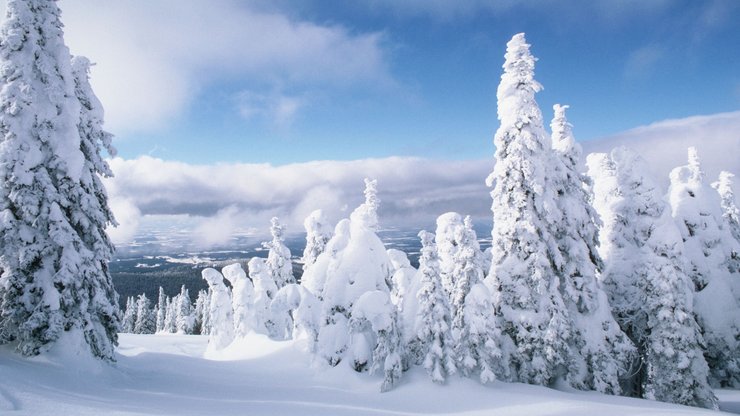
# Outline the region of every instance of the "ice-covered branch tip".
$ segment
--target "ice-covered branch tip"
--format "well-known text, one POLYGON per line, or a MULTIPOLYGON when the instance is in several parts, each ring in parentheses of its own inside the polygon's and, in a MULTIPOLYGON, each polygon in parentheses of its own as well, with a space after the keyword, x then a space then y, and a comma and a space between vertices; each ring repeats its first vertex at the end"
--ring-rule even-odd
POLYGON ((379 207, 380 201, 377 196, 377 180, 372 180, 368 178, 365 178, 365 188, 364 192, 365 198, 365 202, 357 208, 355 209, 350 218, 353 223, 361 224, 363 226, 371 230, 376 230, 378 227, 378 219, 377 212, 379 207))

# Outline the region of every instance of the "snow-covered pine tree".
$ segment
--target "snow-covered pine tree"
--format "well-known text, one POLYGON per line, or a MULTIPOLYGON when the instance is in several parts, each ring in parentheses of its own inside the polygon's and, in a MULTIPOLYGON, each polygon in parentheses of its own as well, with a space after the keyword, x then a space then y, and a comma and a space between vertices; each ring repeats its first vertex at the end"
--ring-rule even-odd
POLYGON ((451 334, 455 344, 453 349, 457 368, 464 376, 470 376, 474 372, 478 372, 479 379, 483 383, 494 381, 497 375, 502 378, 509 377, 502 363, 502 353, 499 345, 501 334, 494 315, 490 292, 483 283, 482 256, 470 216, 466 216, 462 224, 457 229, 454 239, 457 248, 454 257, 453 279, 450 297, 451 313, 451 334))
POLYGON ((272 237, 271 242, 264 242, 263 246, 269 250, 266 264, 267 270, 270 274, 278 289, 289 283, 295 283, 295 279, 293 275, 291 256, 290 250, 284 243, 284 226, 280 224, 279 220, 276 216, 271 219, 271 225, 270 229, 272 237))
POLYGON ((494 169, 487 179, 493 201, 492 262, 486 283, 493 293, 493 304, 501 324, 503 353, 510 357, 511 375, 514 380, 527 383, 546 385, 565 373, 571 358, 569 343, 571 339, 571 324, 558 287, 559 281, 557 270, 563 263, 550 225, 560 217, 548 176, 552 170, 553 157, 550 137, 544 131, 541 113, 534 96, 542 87, 534 78, 535 59, 530 52, 523 33, 516 35, 508 42, 503 74, 498 89, 498 118, 502 122, 493 140, 496 148, 494 169))
MULTIPOLYGON (((716 189, 720 196, 723 215, 724 226, 728 229, 734 238, 737 245, 740 245, 740 209, 736 201, 733 189, 733 174, 726 171, 720 172, 718 181, 714 182, 711 186, 716 189)), ((740 273, 740 252, 731 252, 731 258, 728 264, 728 270, 732 273, 740 273)), ((732 279, 733 290, 738 303, 740 303, 740 278, 732 279)))
POLYGON ((123 315, 121 332, 126 333, 134 333, 134 331, 137 315, 137 305, 136 300, 132 297, 128 297, 127 299, 125 311, 123 315))
POLYGON ((414 330, 416 336, 409 349, 419 355, 414 361, 420 362, 434 382, 443 383, 447 376, 456 372, 456 368, 453 350, 454 341, 450 330, 451 326, 451 315, 447 296, 441 280, 441 272, 434 234, 422 230, 419 234, 422 245, 418 271, 420 284, 420 289, 416 296, 418 300, 418 308, 414 330))
POLYGON ((734 238, 738 241, 740 241, 740 209, 735 198, 733 187, 733 179, 735 175, 727 171, 721 171, 717 182, 712 183, 712 187, 716 189, 721 199, 721 204, 723 211, 723 217, 734 238))
MULTIPOLYGON (((405 252, 395 249, 388 249, 387 253, 393 269, 391 280, 391 301, 399 310, 402 314, 403 304, 403 299, 409 294, 409 290, 416 276, 417 270, 411 266, 410 262, 405 252)), ((415 297, 415 292, 409 295, 415 297)))
POLYGON ((177 315, 176 307, 178 303, 178 295, 173 296, 175 297, 170 298, 166 298, 165 307, 165 312, 164 327, 163 332, 168 333, 174 333, 177 331, 176 320, 176 313, 177 315))
POLYGON ((208 311, 210 303, 209 292, 206 290, 200 290, 196 299, 195 308, 195 313, 194 334, 204 335, 208 335, 210 331, 209 326, 208 311))
POLYGON ((270 306, 271 316, 276 317, 283 316, 283 321, 288 323, 291 319, 293 323, 292 334, 292 339, 306 338, 309 342, 309 351, 314 354, 317 340, 320 322, 321 303, 313 293, 301 285, 293 283, 285 286, 279 290, 272 300, 270 306), (290 319, 285 319, 286 314, 290 319))
POLYGON ((177 299, 175 323, 176 327, 176 332, 180 334, 192 334, 193 330, 194 322, 192 314, 192 306, 188 289, 186 289, 185 285, 182 285, 180 294, 177 299))
POLYGON ((272 317, 270 307, 272 300, 278 291, 277 286, 267 268, 266 262, 264 258, 253 257, 248 264, 249 276, 253 282, 254 288, 254 304, 253 302, 255 320, 254 331, 265 334, 274 338, 283 339, 286 334, 278 334, 275 324, 272 317))
POLYGON ((152 311, 150 301, 145 294, 141 294, 138 298, 136 304, 137 311, 136 315, 136 319, 133 332, 137 334, 152 334, 155 332, 156 326, 155 318, 152 311))
POLYGON ((157 306, 156 311, 156 333, 164 332, 165 327, 165 319, 167 308, 167 297, 164 292, 164 290, 160 285, 159 289, 157 306))
POLYGON ((315 262, 318 257, 325 249, 326 245, 331 238, 332 234, 332 229, 322 210, 319 209, 312 212, 304 221, 304 227, 306 231, 306 244, 302 258, 304 271, 310 267, 315 262))
POLYGON ((688 165, 675 168, 670 175, 671 184, 668 193, 674 219, 683 239, 685 257, 688 264, 687 272, 694 283, 694 312, 705 342, 705 357, 710 369, 710 383, 718 387, 740 386, 740 307, 733 293, 731 281, 740 278, 740 273, 731 273, 729 265, 733 260, 733 255, 740 252, 740 246, 724 224, 720 196, 704 182, 704 176, 696 149, 692 147, 688 152, 688 165))
POLYGON ((463 219, 461 215, 455 212, 449 212, 439 216, 436 221, 435 240, 438 255, 442 284, 448 296, 451 296, 455 285, 455 280, 459 277, 455 274, 460 271, 457 262, 457 253, 459 249, 459 242, 455 239, 460 236, 463 225, 463 219))
POLYGON ((105 226, 116 223, 107 205, 107 197, 98 177, 111 173, 99 152, 110 145, 110 135, 102 130, 102 111, 87 82, 87 62, 81 58, 76 60, 73 72, 71 55, 64 43, 59 7, 56 2, 44 0, 16 0, 8 3, 5 20, 0 31, 0 61, 4 69, 0 75, 0 231, 2 238, 0 250, 0 343, 13 343, 22 354, 35 355, 48 350, 63 334, 88 345, 92 356, 113 361, 120 317, 108 265, 114 249, 105 232, 105 226))
POLYGON ((201 271, 203 279, 208 283, 210 294, 210 302, 208 306, 208 313, 210 325, 209 338, 207 350, 212 351, 220 350, 228 346, 234 339, 234 332, 232 302, 230 293, 223 281, 223 276, 215 269, 211 268, 207 268, 201 271))
POLYGON ((314 265, 308 269, 306 286, 310 291, 321 290, 318 296, 322 301, 321 321, 316 352, 331 365, 336 365, 345 359, 357 370, 365 368, 371 358, 371 352, 374 346, 370 340, 355 336, 350 339, 349 322, 353 305, 360 296, 366 292, 378 290, 389 293, 389 286, 391 266, 386 249, 375 232, 378 226, 377 210, 379 205, 376 181, 365 179, 365 202, 352 212, 349 219, 344 219, 337 224, 334 235, 327 245, 327 249, 319 257, 314 265))
POLYGON ((606 294, 597 280, 597 272, 602 265, 598 250, 597 214, 590 203, 591 197, 587 190, 591 180, 579 172, 582 152, 572 133, 572 126, 567 120, 565 110, 569 107, 555 104, 552 125, 552 145, 557 158, 551 179, 552 187, 557 193, 556 201, 562 217, 554 223, 553 233, 558 243, 563 260, 560 270, 560 291, 574 325, 571 349, 576 358, 569 362, 568 380, 572 386, 584 389, 593 389, 603 393, 617 394, 621 392, 619 381, 628 369, 636 351, 631 342, 613 318, 606 294))
POLYGON ((239 263, 235 263, 226 266, 222 269, 222 273, 226 279, 230 282, 232 289, 232 307, 234 314, 235 337, 243 337, 253 330, 255 323, 254 301, 255 295, 254 286, 239 263))
POLYGON ((368 329, 374 335, 375 343, 372 353, 371 363, 368 372, 372 375, 382 368, 384 378, 380 388, 380 392, 386 392, 392 389, 401 378, 403 370, 402 360, 403 350, 398 321, 398 313, 396 307, 391 303, 388 291, 376 290, 366 292, 358 298, 353 307, 350 322, 350 327, 353 336, 366 337, 368 329))
POLYGON ((640 157, 626 148, 617 148, 609 154, 593 154, 588 156, 589 175, 594 181, 594 205, 603 222, 599 251, 606 265, 600 277, 609 296, 614 314, 623 330, 637 346, 641 362, 635 366, 633 385, 631 393, 655 400, 716 409, 716 400, 708 384, 708 368, 701 349, 702 340, 699 328, 693 316, 692 295, 692 282, 684 270, 683 243, 668 206, 654 181, 646 174, 647 169, 640 157))

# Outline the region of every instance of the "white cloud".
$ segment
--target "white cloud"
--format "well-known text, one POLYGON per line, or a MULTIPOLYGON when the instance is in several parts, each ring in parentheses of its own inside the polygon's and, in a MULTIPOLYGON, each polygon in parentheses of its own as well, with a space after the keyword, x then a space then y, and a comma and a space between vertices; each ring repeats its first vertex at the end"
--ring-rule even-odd
POLYGON ((740 111, 703 116, 695 116, 686 118, 666 120, 639 127, 605 138, 584 143, 584 150, 588 152, 605 152, 623 144, 635 150, 647 161, 653 173, 666 186, 669 172, 674 167, 687 164, 687 147, 696 146, 709 182, 714 181, 721 170, 728 170, 736 174, 740 174, 740 111))
MULTIPOLYGON (((362 203, 363 177, 378 178, 381 203, 380 217, 383 225, 430 226, 438 215, 448 211, 456 211, 482 219, 488 219, 490 203, 489 190, 483 183, 492 166, 492 158, 468 161, 445 161, 397 157, 349 161, 320 161, 280 166, 265 164, 234 164, 194 165, 143 156, 133 160, 113 159, 111 165, 117 177, 105 183, 113 197, 126 199, 143 215, 161 218, 189 218, 197 229, 196 236, 206 243, 224 242, 233 232, 256 229, 267 231, 270 216, 279 216, 288 226, 289 232, 302 232, 302 219, 314 209, 323 208, 334 221, 348 215, 347 211, 362 203)), ((626 145, 638 151, 649 163, 654 173, 666 186, 669 169, 686 163, 686 150, 690 145, 698 148, 708 180, 713 181, 721 169, 740 174, 740 111, 713 115, 663 121, 640 127, 604 139, 583 143, 586 152, 608 151, 617 146, 626 145)), ((127 221, 124 227, 135 226, 137 221, 127 221)), ((120 210, 114 204, 114 212, 121 218, 120 210)), ((130 236, 135 230, 119 231, 130 236)), ((138 212, 128 207, 123 212, 138 212)))
POLYGON ((299 110, 306 105, 307 100, 303 97, 286 95, 279 92, 272 92, 268 94, 263 94, 251 91, 243 91, 237 95, 237 103, 239 112, 245 119, 262 118, 275 127, 280 128, 285 128, 290 127, 299 110))
MULTIPOLYGON (((384 47, 384 36, 380 33, 354 33, 341 26, 319 24, 294 19, 275 11, 257 11, 250 7, 250 2, 234 0, 165 0, 135 1, 61 0, 60 4, 65 30, 65 39, 73 54, 85 55, 98 64, 92 70, 92 84, 106 110, 107 128, 115 133, 146 130, 164 126, 186 108, 203 88, 218 83, 243 78, 268 90, 277 84, 308 88, 322 86, 341 87, 366 83, 393 85, 393 80, 388 71, 384 47)), ((283 101, 278 107, 275 116, 287 122, 301 106, 295 101, 283 101)), ((3 1, 0 11, 4 16, 5 6, 3 1)))

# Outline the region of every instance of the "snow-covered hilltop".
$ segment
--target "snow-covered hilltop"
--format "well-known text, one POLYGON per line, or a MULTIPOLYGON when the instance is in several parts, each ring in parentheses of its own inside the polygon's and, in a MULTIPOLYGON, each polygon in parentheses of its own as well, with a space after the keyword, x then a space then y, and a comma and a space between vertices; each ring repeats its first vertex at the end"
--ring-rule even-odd
MULTIPOLYGON (((185 286, 174 296, 128 298, 120 312, 108 269, 113 248, 104 227, 115 224, 100 177, 113 175, 101 153, 113 153, 110 135, 102 129, 102 108, 88 84, 89 61, 71 57, 63 41, 57 3, 49 0, 13 0, 0 33, 0 177, 0 345, 0 409, 32 414, 161 413, 276 414, 315 413, 347 414, 392 412, 613 414, 634 413, 635 399, 608 397, 620 395, 716 410, 720 404, 712 388, 740 388, 740 248, 737 206, 727 172, 713 187, 706 183, 696 150, 689 149, 687 165, 674 168, 667 196, 660 190, 638 155, 626 148, 587 156, 587 173, 581 172, 582 154, 566 116, 567 105, 556 105, 549 133, 535 95, 543 88, 534 78, 535 61, 523 33, 509 41, 497 96, 499 127, 495 135, 495 166, 487 180, 492 200, 492 248, 482 252, 470 217, 450 211, 439 216, 435 233, 420 230, 421 250, 418 270, 400 250, 387 250, 377 233, 381 223, 377 180, 365 179, 364 202, 332 228, 319 209, 307 217, 302 278, 297 282, 281 221, 272 217, 266 257, 201 271, 209 289, 198 292, 194 305, 185 286), (118 332, 135 333, 117 351, 118 332), (169 405, 142 390, 179 399, 169 405), (70 379, 82 373, 79 385, 70 379)), ((703 412, 670 405, 640 402, 642 414, 703 412)))

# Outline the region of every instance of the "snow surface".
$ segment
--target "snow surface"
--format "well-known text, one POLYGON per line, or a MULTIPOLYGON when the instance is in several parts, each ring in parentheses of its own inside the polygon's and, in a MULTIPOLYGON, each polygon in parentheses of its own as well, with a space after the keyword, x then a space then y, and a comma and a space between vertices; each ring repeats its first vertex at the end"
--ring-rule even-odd
MULTIPOLYGON (((347 366, 328 367, 319 362, 312 362, 304 341, 273 341, 263 335, 253 333, 220 353, 217 360, 204 359, 208 336, 178 335, 143 335, 121 334, 117 365, 113 367, 79 356, 74 348, 58 349, 43 357, 25 358, 3 346, 0 350, 0 414, 16 416, 73 415, 298 415, 414 415, 566 415, 721 415, 712 411, 644 400, 602 395, 594 392, 562 391, 524 384, 495 382, 485 386, 473 380, 451 376, 445 386, 435 385, 419 366, 406 373, 398 386, 390 392, 381 393, 377 390, 382 377, 356 373, 347 366)), ((725 410, 740 411, 740 390, 721 390, 717 392, 725 410)))

